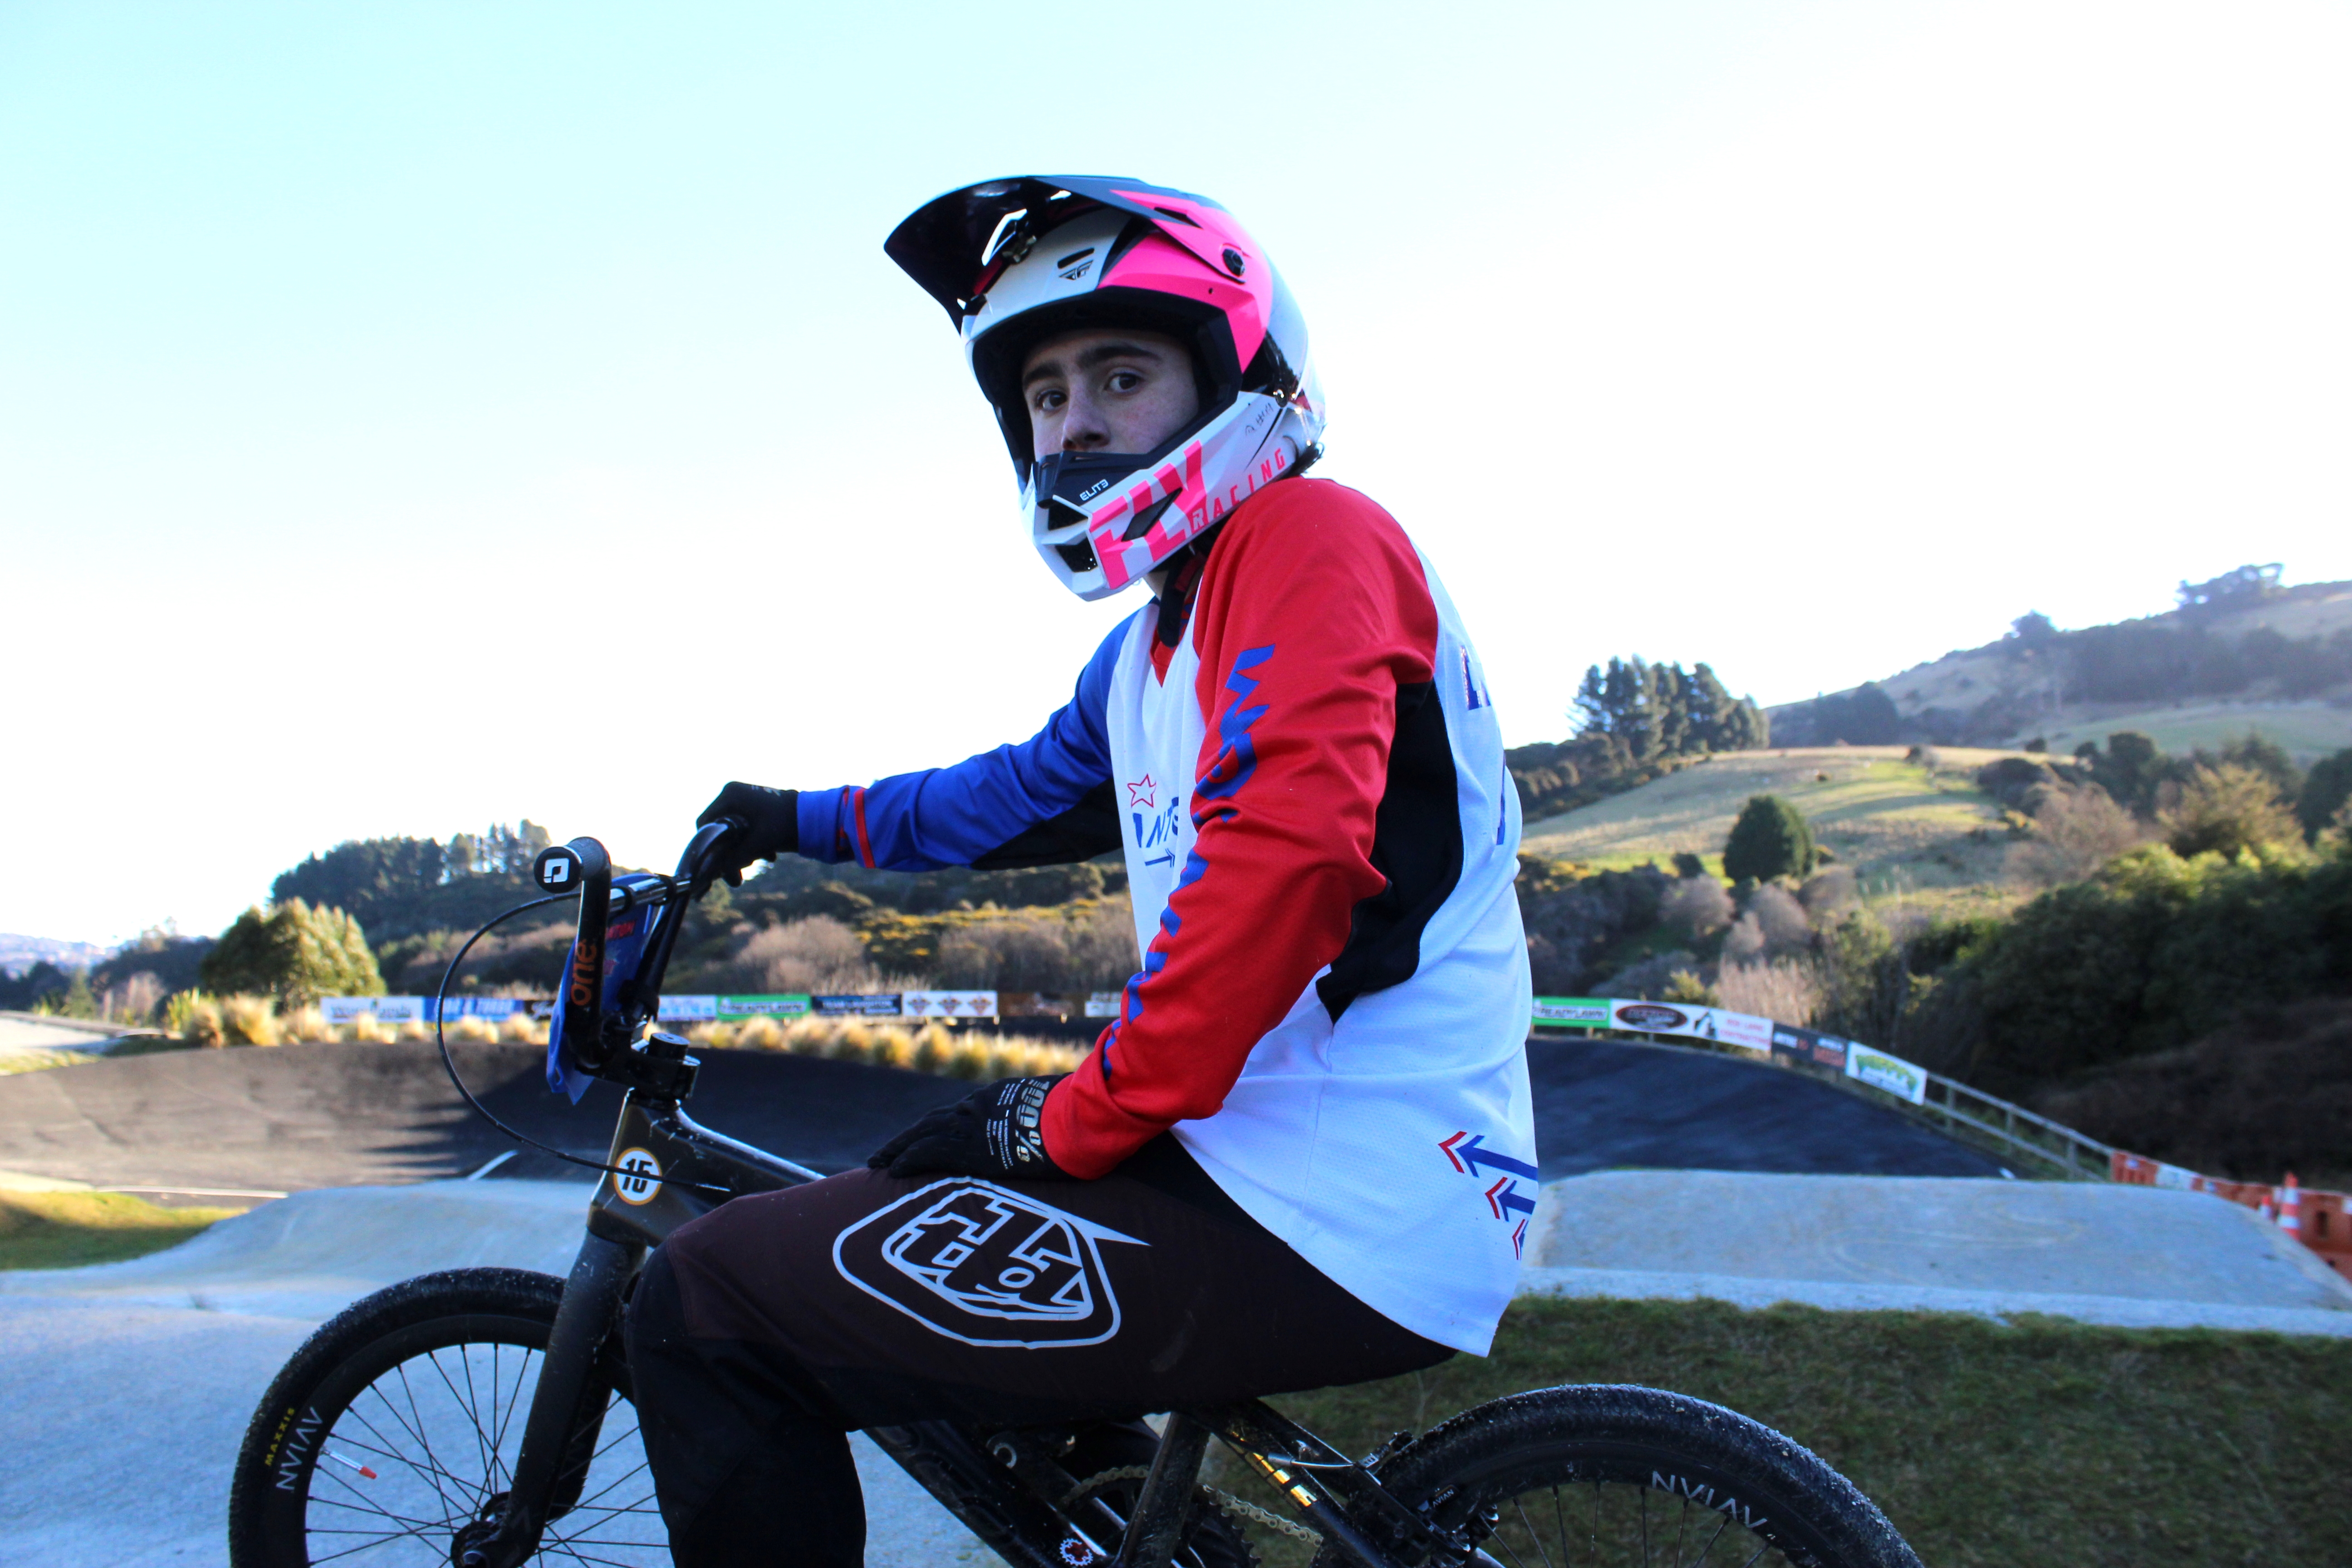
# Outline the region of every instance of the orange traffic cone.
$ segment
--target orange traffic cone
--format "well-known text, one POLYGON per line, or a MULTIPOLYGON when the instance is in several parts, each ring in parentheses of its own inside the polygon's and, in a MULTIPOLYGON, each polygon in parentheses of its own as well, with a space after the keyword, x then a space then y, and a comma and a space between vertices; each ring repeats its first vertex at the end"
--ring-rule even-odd
POLYGON ((2281 1228, 2295 1234, 2297 1239, 2301 1239, 2301 1208, 2298 1181, 2292 1172, 2285 1173, 2284 1184, 2284 1195, 2278 1220, 2281 1228))

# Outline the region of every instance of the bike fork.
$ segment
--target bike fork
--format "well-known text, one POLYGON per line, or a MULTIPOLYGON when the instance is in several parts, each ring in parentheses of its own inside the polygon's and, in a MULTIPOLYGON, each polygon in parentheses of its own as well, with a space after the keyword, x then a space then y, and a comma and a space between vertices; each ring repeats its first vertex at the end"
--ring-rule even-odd
POLYGON ((583 1396, 595 1359, 617 1319, 622 1297, 644 1254, 643 1247, 608 1240, 592 1234, 585 1237, 566 1282, 526 1423, 511 1483, 501 1508, 457 1533, 450 1554, 454 1568, 513 1568, 535 1552, 566 1458, 585 1463, 574 1451, 583 1396))

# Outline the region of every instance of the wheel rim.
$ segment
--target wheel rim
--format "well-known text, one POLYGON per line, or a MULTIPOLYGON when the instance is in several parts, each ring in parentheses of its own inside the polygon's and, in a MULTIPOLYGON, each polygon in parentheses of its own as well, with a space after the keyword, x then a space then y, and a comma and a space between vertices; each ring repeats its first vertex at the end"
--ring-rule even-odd
POLYGON ((1514 1483, 1479 1488, 1479 1500, 1461 1521, 1468 1536, 1497 1568, 1608 1568, 1637 1564, 1643 1568, 1801 1568, 1820 1561, 1805 1530, 1750 1488, 1735 1490, 1727 1479, 1684 1461, 1653 1465, 1627 1456, 1576 1463, 1548 1478, 1524 1478, 1514 1483))
MULTIPOLYGON (((312 1458, 303 1525, 308 1562, 362 1565, 447 1564, 454 1532, 477 1518, 508 1488, 543 1356, 533 1347, 476 1341, 430 1348, 395 1362, 344 1400, 312 1458)), ((576 1503, 545 1527, 537 1561, 626 1568, 669 1562, 667 1533, 658 1514, 632 1406, 612 1394, 576 1503)))

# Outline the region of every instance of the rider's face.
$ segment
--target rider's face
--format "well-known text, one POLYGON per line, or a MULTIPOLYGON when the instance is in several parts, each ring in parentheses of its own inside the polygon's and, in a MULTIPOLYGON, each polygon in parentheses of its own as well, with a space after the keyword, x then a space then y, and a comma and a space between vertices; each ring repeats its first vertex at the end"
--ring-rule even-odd
POLYGON ((1190 353, 1174 338, 1150 331, 1089 330, 1051 339, 1032 352, 1023 365, 1022 390, 1033 427, 1034 456, 1040 458, 1060 451, 1139 453, 1153 450, 1198 415, 1199 400, 1190 353))

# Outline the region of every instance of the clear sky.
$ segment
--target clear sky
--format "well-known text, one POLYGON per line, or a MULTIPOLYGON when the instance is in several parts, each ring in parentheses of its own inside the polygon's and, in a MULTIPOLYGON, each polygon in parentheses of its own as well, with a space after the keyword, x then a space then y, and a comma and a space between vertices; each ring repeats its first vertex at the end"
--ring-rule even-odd
POLYGON ((1714 663, 1736 689, 1787 701, 1990 639, 2028 608, 2078 626, 2163 608, 2177 580, 2280 559, 2292 581, 2352 576, 2352 9, 2344 1, 1619 0, 1614 4, 973 9, 959 5, 6 3, 0 5, 0 648, 11 700, 0 789, 0 930, 106 941, 163 919, 213 931, 304 854, 352 836, 447 834, 522 816, 666 866, 719 782, 822 786, 941 762, 1033 731, 1127 601, 1076 602, 1031 553, 1003 451, 942 315, 879 252, 894 221, 941 189, 1013 172, 1125 173, 1221 198, 1268 247, 1307 310, 1333 412, 1328 474, 1368 490, 1423 542, 1477 636, 1511 742, 1559 738, 1577 676, 1612 653, 1714 663))

